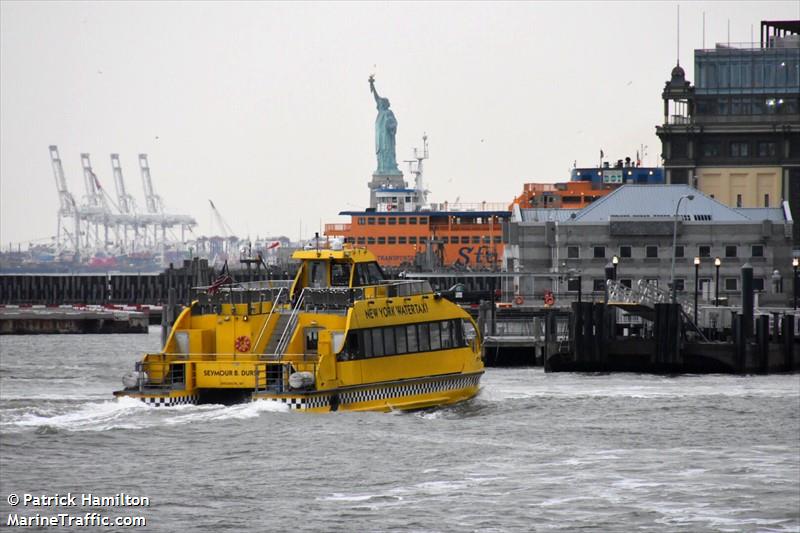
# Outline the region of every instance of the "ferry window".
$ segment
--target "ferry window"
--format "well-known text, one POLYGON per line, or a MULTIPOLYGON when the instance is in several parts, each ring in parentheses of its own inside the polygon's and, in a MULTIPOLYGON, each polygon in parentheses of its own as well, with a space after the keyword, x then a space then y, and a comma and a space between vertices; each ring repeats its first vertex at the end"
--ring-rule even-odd
POLYGON ((576 292, 580 290, 580 280, 577 278, 571 278, 567 280, 567 291, 574 292, 576 292))
POLYGON ((396 354, 403 354, 407 352, 406 335, 406 326, 397 326, 394 331, 396 350, 396 354))
POLYGON ((577 246, 568 246, 567 249, 567 258, 572 259, 578 259, 579 257, 579 247, 577 246))
POLYGON ((449 240, 447 236, 443 236, 445 237, 441 237, 442 243, 444 244, 448 244, 449 240))
POLYGON ((371 328, 372 342, 372 356, 384 356, 383 343, 383 333, 382 328, 371 328))
POLYGON ((361 225, 365 225, 366 223, 366 218, 364 217, 359 217, 358 220, 358 224, 361 225))
POLYGON ((419 217, 419 223, 422 225, 424 225, 428 223, 428 218, 426 217, 419 217))
POLYGON ((760 141, 758 144, 758 153, 759 157, 774 157, 776 154, 776 146, 775 142, 769 142, 760 141))
POLYGON ((417 237, 413 236, 411 236, 408 238, 409 244, 416 244, 417 242, 417 237))
POLYGON ((652 246, 646 246, 646 257, 649 258, 658 258, 658 246, 650 245, 652 246))
POLYGON ((358 237, 357 240, 357 244, 358 244, 362 245, 366 243, 366 238, 364 237, 358 237))
POLYGON ((477 334, 476 330, 472 323, 472 322, 462 319, 461 324, 463 328, 463 334, 465 342, 468 344, 470 343, 476 338, 477 334))
POLYGON ((370 225, 374 225, 375 223, 375 217, 367 217, 367 224, 370 225))
POLYGON ((726 291, 737 291, 738 289, 738 278, 726 278, 724 281, 724 287, 726 291))
POLYGON ((381 236, 377 238, 377 244, 385 244, 386 242, 386 238, 382 236, 381 236))
POLYGON ((396 218, 397 217, 389 217, 388 220, 388 224, 391 225, 395 225, 397 221, 396 218))
POLYGON ((466 346, 466 342, 464 338, 464 324, 462 320, 451 320, 454 342, 454 346, 459 347, 466 346))
POLYGON ((404 236, 399 236, 398 239, 398 244, 406 244, 407 242, 407 238, 404 236))
POLYGON ((417 218, 415 217, 409 217, 408 222, 409 224, 413 225, 417 224, 417 218))
POLYGON ((480 244, 481 241, 480 236, 472 236, 471 240, 473 244, 480 244))
POLYGON ((678 258, 683 258, 684 256, 685 249, 683 245, 676 245, 675 250, 675 257, 678 258))
POLYGON ((308 328, 305 335, 306 339, 306 353, 311 354, 315 354, 317 353, 319 337, 319 330, 316 328, 308 328))
POLYGON ((363 356, 370 357, 372 354, 372 338, 370 330, 363 330, 363 350, 359 353, 363 356))
POLYGON ((386 223, 386 217, 378 217, 378 225, 385 225, 386 223))
POLYGON ((499 244, 503 241, 502 240, 501 236, 494 236, 494 242, 495 244, 499 244))
POLYGON ((395 236, 389 236, 388 239, 388 244, 396 244, 397 240, 395 236))
POLYGON ((605 258, 605 247, 603 246, 596 246, 594 247, 593 248, 593 257, 596 258, 605 258))
POLYGON ((430 340, 429 329, 427 323, 423 323, 417 328, 418 336, 419 351, 430 351, 430 340))
POLYGON ((441 340, 442 348, 452 348, 454 345, 453 333, 453 329, 450 321, 442 321, 441 324, 441 340))
POLYGON ((764 257, 764 246, 762 245, 753 245, 751 249, 751 257, 764 257))
POLYGON ((725 246, 725 257, 732 258, 737 257, 737 246, 735 245, 727 245, 729 246, 725 246))
POLYGON ((376 262, 371 262, 366 264, 368 271, 369 279, 371 283, 379 283, 385 280, 385 277, 382 271, 376 262))
POLYGON ((620 246, 620 257, 623 258, 631 258, 632 256, 632 247, 630 246, 620 246))
POLYGON ((385 328, 380 328, 383 330, 384 342, 384 355, 393 355, 397 353, 395 341, 394 328, 392 327, 387 327, 385 328))
POLYGON ((440 329, 439 322, 429 322, 430 342, 431 350, 437 350, 442 348, 441 344, 440 329))
POLYGON ((469 244, 469 237, 467 236, 462 236, 460 239, 461 244, 469 244))
POLYGON ((376 244, 374 243, 376 242, 374 237, 367 237, 367 244, 372 245, 376 244))
POLYGON ((333 263, 331 269, 331 286, 342 286, 346 287, 349 286, 350 276, 350 263, 333 263))
POLYGON ((397 220, 399 225, 405 225, 406 223, 406 217, 398 217, 397 220))
POLYGON ((419 243, 421 244, 425 244, 427 241, 427 237, 425 236, 420 236, 419 239, 419 243))
POLYGON ((321 261, 312 261, 310 264, 310 269, 308 275, 308 286, 318 288, 327 286, 327 274, 326 263, 321 261))
POLYGON ((408 353, 414 353, 418 351, 417 329, 415 325, 406 325, 407 343, 408 353))
POLYGON ((702 245, 698 247, 698 256, 702 258, 707 258, 711 257, 711 247, 707 245, 702 245))

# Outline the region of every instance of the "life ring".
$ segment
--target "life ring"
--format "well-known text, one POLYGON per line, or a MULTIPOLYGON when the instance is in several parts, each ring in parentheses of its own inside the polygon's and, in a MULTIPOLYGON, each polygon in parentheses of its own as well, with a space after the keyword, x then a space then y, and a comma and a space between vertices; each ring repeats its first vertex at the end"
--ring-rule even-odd
POLYGON ((235 349, 239 352, 249 352, 251 345, 251 339, 247 336, 240 336, 236 338, 234 345, 235 349))
POLYGON ((550 291, 544 295, 544 301, 545 305, 550 306, 554 304, 555 300, 553 295, 550 291))
POLYGON ((515 299, 515 303, 518 305, 522 305, 524 303, 524 299, 521 295, 517 295, 515 299))

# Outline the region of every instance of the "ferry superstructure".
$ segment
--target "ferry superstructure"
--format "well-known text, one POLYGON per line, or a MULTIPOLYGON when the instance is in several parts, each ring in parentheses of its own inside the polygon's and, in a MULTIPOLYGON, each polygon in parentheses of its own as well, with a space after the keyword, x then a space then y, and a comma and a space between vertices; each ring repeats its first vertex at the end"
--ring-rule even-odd
POLYGON ((212 285, 179 315, 161 352, 146 354, 133 373, 124 378, 125 388, 114 393, 118 397, 133 397, 155 406, 245 401, 268 401, 307 411, 412 410, 455 403, 476 395, 483 372, 480 335, 472 318, 463 309, 433 292, 426 281, 386 280, 373 254, 363 248, 323 249, 294 252, 301 265, 294 282, 260 282, 232 285, 212 285))

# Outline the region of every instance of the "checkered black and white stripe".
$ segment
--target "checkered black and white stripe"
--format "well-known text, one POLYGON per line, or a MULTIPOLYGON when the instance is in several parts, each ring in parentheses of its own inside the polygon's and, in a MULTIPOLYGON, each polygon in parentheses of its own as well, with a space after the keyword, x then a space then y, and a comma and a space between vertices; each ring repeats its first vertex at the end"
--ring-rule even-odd
MULTIPOLYGON (((376 386, 346 391, 339 394, 339 404, 353 404, 372 401, 418 395, 477 386, 479 382, 480 374, 452 377, 437 379, 428 379, 394 385, 376 386)), ((272 401, 287 405, 293 410, 312 409, 331 405, 331 395, 318 394, 312 396, 277 398, 258 398, 262 400, 272 401)))
POLYGON ((199 395, 186 395, 188 396, 172 397, 142 397, 140 398, 145 404, 157 407, 164 406, 166 407, 180 405, 194 405, 198 403, 199 399, 199 395))

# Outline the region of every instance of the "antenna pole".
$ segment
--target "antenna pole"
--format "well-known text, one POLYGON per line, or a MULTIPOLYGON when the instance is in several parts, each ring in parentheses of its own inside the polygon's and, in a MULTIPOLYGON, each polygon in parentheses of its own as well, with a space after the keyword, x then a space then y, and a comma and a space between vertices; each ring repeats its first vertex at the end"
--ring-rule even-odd
POLYGON ((677 61, 677 65, 679 65, 680 51, 680 6, 679 4, 675 7, 677 7, 677 47, 676 51, 677 61))
POLYGON ((706 27, 705 18, 705 12, 703 12, 702 17, 702 48, 705 49, 705 31, 706 27))

